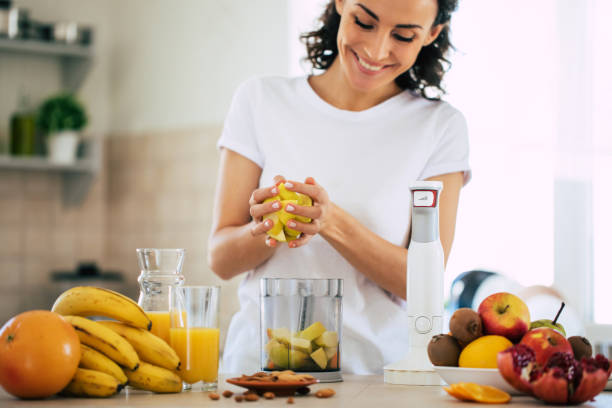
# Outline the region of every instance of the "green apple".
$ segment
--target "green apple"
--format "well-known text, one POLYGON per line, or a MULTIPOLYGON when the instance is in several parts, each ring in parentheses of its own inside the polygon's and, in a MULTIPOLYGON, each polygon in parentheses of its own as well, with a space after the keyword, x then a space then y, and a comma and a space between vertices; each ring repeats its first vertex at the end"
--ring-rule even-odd
POLYGON ((327 365, 327 361, 328 359, 325 352, 323 348, 319 348, 309 356, 313 359, 312 360, 322 369, 325 369, 327 365))
POLYGON ((290 344, 290 340, 292 336, 292 333, 286 328, 280 328, 276 329, 268 329, 268 336, 270 339, 274 339, 281 343, 288 345, 290 344))
POLYGON ((312 341, 322 335, 326 330, 325 326, 321 323, 317 321, 299 333, 299 337, 308 341, 312 341))
POLYGON ((322 335, 318 337, 313 341, 318 345, 324 347, 337 347, 338 343, 338 336, 337 332, 333 331, 325 331, 325 332, 321 334, 322 335))

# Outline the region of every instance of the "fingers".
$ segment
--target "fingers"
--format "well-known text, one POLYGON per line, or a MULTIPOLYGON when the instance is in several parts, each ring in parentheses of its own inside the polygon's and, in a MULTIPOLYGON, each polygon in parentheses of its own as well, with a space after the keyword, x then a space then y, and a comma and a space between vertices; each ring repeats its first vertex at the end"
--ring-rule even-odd
POLYGON ((266 246, 273 248, 275 248, 277 245, 277 241, 274 239, 270 237, 267 237, 265 241, 266 246))
POLYGON ((260 188, 253 191, 249 200, 249 206, 253 206, 260 203, 269 198, 276 196, 278 193, 278 188, 275 186, 270 187, 260 188))
POLYGON ((251 228, 251 235, 253 236, 257 236, 263 234, 264 234, 273 227, 274 223, 272 220, 268 219, 263 222, 259 222, 255 224, 256 225, 251 228))
POLYGON ((281 182, 285 182, 286 181, 284 177, 281 175, 277 175, 273 178, 275 186, 276 185, 281 182))
MULTIPOLYGON (((304 194, 310 196, 314 200, 318 202, 325 201, 326 195, 325 191, 317 184, 303 183, 293 181, 285 182, 285 186, 288 190, 293 191, 304 194)), ((308 178, 312 180, 306 180, 314 183, 314 179, 308 178)))
POLYGON ((309 241, 313 236, 314 235, 302 234, 298 239, 288 242, 288 246, 291 248, 297 248, 302 246, 309 242, 309 241))
POLYGON ((305 223, 292 219, 287 222, 286 226, 294 230, 299 231, 305 234, 314 235, 318 233, 320 229, 320 224, 318 220, 314 219, 309 223, 305 223))
POLYGON ((258 220, 262 217, 267 214, 273 213, 277 211, 281 208, 281 204, 279 200, 272 200, 274 201, 265 202, 261 204, 257 204, 251 205, 250 209, 249 209, 251 217, 256 220, 258 220))
POLYGON ((302 206, 290 203, 285 206, 285 211, 289 213, 315 219, 319 218, 323 212, 319 206, 302 206))

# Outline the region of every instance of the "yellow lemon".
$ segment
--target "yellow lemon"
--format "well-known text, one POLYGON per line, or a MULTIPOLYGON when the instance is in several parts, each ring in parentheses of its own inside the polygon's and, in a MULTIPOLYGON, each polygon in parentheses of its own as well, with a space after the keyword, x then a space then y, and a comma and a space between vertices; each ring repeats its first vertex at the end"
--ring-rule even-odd
POLYGON ((306 223, 312 222, 310 218, 285 212, 287 205, 291 204, 303 206, 312 206, 312 200, 309 196, 299 193, 290 191, 285 188, 284 183, 280 183, 278 186, 279 195, 266 199, 264 203, 272 201, 280 201, 281 207, 278 211, 264 216, 263 220, 270 219, 275 223, 273 227, 266 234, 280 242, 285 242, 297 239, 300 235, 299 231, 291 229, 286 225, 291 219, 295 219, 301 222, 306 223))
POLYGON ((468 344, 462 351, 459 357, 459 367, 480 368, 497 368, 497 354, 513 345, 508 339, 502 336, 494 335, 486 335, 475 340, 468 344))

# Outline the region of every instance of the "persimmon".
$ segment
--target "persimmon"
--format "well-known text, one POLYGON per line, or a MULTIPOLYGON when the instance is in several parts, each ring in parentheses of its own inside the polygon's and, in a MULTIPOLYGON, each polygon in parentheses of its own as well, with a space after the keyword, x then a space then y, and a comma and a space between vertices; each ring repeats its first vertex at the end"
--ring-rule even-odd
POLYGON ((35 310, 22 313, 9 320, 0 330, 0 385, 10 394, 24 399, 44 398, 57 393, 67 386, 76 372, 81 355, 80 342, 77 334, 73 327, 58 314, 53 312, 41 310, 35 310))

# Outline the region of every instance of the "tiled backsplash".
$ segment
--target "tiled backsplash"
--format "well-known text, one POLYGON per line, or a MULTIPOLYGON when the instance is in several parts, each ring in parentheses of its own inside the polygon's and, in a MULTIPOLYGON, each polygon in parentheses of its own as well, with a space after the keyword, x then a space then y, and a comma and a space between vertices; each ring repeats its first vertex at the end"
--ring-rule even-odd
POLYGON ((78 208, 66 208, 61 201, 61 175, 54 173, 29 172, 0 170, 0 270, 2 277, 0 284, 0 320, 4 321, 19 311, 34 308, 49 307, 53 297, 49 290, 51 270, 72 270, 80 260, 94 260, 103 270, 123 271, 127 285, 123 291, 133 297, 138 294, 137 281, 138 272, 135 249, 141 247, 186 248, 186 256, 183 272, 189 284, 217 284, 222 286, 221 323, 223 332, 238 304, 236 293, 240 277, 226 283, 216 277, 207 266, 206 251, 211 222, 213 200, 219 155, 214 145, 222 130, 217 126, 184 131, 172 131, 142 134, 114 135, 105 140, 105 161, 84 202, 78 208))

